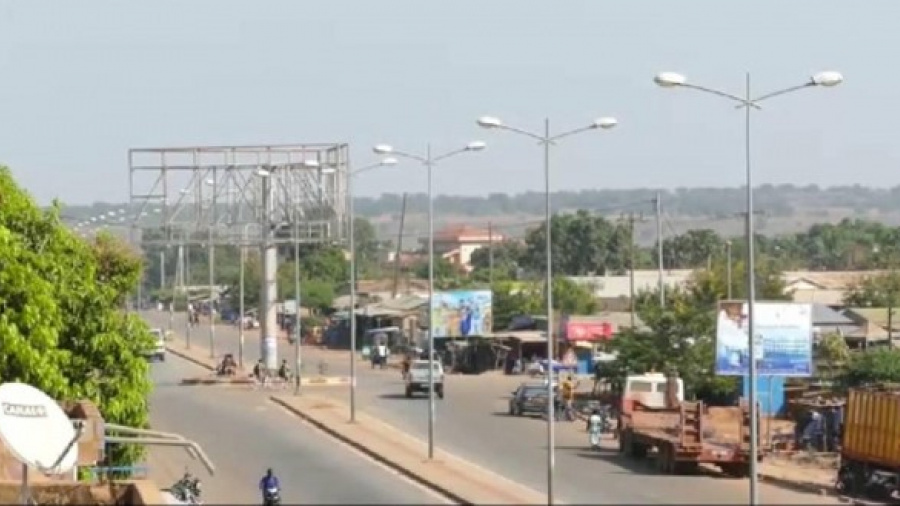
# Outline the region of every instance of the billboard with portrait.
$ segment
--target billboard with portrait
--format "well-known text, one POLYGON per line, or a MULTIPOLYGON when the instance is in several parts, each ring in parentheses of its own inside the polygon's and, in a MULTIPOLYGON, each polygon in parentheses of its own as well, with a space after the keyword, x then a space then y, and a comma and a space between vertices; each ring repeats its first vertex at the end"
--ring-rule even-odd
MULTIPOLYGON (((758 375, 803 377, 814 374, 812 305, 786 302, 756 302, 754 306, 754 344, 758 375)), ((749 347, 747 305, 745 301, 721 301, 718 306, 716 332, 715 372, 719 375, 742 376, 749 374, 749 347)))
POLYGON ((481 336, 490 334, 492 330, 492 292, 488 290, 457 290, 451 291, 435 292, 432 301, 432 309, 434 336, 439 337, 462 338, 472 336, 481 336))

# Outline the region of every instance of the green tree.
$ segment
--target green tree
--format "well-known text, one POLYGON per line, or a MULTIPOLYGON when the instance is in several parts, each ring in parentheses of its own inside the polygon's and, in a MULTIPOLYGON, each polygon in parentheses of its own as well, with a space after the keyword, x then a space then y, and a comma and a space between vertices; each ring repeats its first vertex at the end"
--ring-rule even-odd
POLYGON ((854 387, 883 382, 890 383, 900 383, 900 350, 892 348, 874 348, 861 353, 854 353, 850 357, 844 379, 847 387, 854 387))
POLYGON ((491 256, 493 256, 493 277, 494 281, 517 279, 518 271, 521 267, 525 249, 521 243, 514 241, 503 241, 495 244, 491 247, 483 247, 474 251, 470 261, 473 268, 471 276, 479 280, 486 281, 491 279, 491 256))
POLYGON ((847 365, 851 358, 851 352, 844 338, 838 333, 830 333, 823 336, 817 345, 815 352, 816 358, 820 363, 819 371, 824 370, 826 376, 833 379, 834 377, 839 376, 838 372, 847 365))
POLYGON ((496 282, 492 287, 493 298, 492 305, 493 330, 498 331, 507 329, 513 317, 520 315, 532 315, 540 313, 542 305, 540 295, 535 294, 530 284, 505 280, 496 282))
POLYGON ((382 244, 378 239, 376 231, 374 227, 370 221, 364 218, 357 217, 354 221, 354 245, 356 253, 357 271, 362 277, 367 277, 376 272, 379 265, 379 260, 382 248, 382 244))
POLYGON ((721 237, 713 231, 708 229, 690 230, 682 234, 663 240, 663 249, 664 263, 667 268, 698 268, 705 267, 712 258, 719 255, 725 243, 721 237))
MULTIPOLYGON (((0 168, 0 305, 0 349, 0 380, 26 382, 59 399, 89 399, 96 403, 108 422, 144 428, 148 421, 147 396, 151 389, 147 365, 141 354, 153 344, 147 328, 139 318, 122 312, 126 299, 141 277, 141 258, 110 236, 101 234, 91 243, 80 239, 59 222, 57 206, 43 213, 14 182, 8 169, 0 168)), ((116 445, 109 452, 110 460, 118 464, 133 463, 141 457, 142 448, 116 445)))
MULTIPOLYGON (((593 215, 582 209, 573 214, 554 215, 551 220, 552 246, 555 273, 562 275, 586 275, 611 271, 619 271, 627 267, 627 240, 622 239, 630 236, 623 225, 613 224, 601 216, 593 215)), ((546 225, 542 225, 527 232, 525 239, 526 248, 522 258, 523 266, 534 272, 546 271, 546 225)))
POLYGON ((890 272, 881 275, 871 276, 864 279, 850 288, 845 295, 844 302, 847 306, 854 307, 892 307, 896 306, 897 298, 900 293, 900 273, 894 272, 890 272))

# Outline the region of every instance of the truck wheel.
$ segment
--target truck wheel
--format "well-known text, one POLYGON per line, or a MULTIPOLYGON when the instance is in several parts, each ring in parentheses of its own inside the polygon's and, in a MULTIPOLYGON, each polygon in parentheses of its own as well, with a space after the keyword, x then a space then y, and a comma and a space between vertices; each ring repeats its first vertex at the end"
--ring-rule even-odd
POLYGON ((632 435, 631 431, 626 429, 627 430, 623 430, 619 438, 619 451, 627 456, 633 456, 632 449, 632 435))
POLYGON ((437 389, 436 388, 436 393, 439 398, 442 399, 444 398, 444 391, 442 387, 437 389))
POLYGON ((407 398, 411 398, 413 395, 412 388, 410 387, 406 387, 405 394, 405 395, 407 398))
POLYGON ((720 464, 720 467, 724 473, 730 476, 738 478, 743 478, 749 476, 750 472, 749 463, 728 463, 724 464, 720 464))

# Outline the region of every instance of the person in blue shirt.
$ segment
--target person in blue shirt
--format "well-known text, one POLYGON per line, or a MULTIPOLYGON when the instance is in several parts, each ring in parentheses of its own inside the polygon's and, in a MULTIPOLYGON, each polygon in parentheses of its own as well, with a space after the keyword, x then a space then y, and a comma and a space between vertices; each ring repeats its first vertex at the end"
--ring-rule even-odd
POLYGON ((263 496, 263 501, 265 504, 267 492, 270 489, 274 489, 280 492, 280 486, 278 478, 274 474, 270 467, 266 472, 266 473, 260 481, 259 486, 261 492, 263 496))

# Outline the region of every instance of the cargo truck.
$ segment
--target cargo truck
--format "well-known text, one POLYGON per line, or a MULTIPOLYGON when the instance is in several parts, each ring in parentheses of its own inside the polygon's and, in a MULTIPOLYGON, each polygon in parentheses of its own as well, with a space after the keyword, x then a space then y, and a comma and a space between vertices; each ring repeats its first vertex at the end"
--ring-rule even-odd
MULTIPOLYGON (((655 453, 657 470, 666 474, 686 474, 692 472, 702 463, 716 464, 724 473, 735 476, 748 476, 750 463, 749 410, 745 403, 739 406, 708 408, 701 402, 688 402, 683 400, 683 382, 675 377, 667 377, 658 373, 627 377, 622 397, 618 430, 621 453, 632 458, 643 459, 655 453), (716 417, 711 416, 708 410, 714 410, 716 417)), ((760 461, 764 452, 760 449, 756 455, 760 461)))

